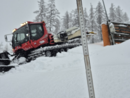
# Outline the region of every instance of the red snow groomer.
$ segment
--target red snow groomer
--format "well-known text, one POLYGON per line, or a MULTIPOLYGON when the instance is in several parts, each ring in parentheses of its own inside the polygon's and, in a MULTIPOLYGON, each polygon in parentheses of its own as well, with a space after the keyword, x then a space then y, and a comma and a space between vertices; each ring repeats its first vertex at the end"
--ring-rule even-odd
POLYGON ((29 51, 30 53, 30 50, 35 49, 39 47, 41 47, 54 44, 53 35, 47 32, 45 25, 45 23, 44 22, 38 23, 31 22, 28 22, 21 24, 21 27, 17 29, 14 29, 13 33, 12 44, 13 50, 15 54, 19 54, 25 57, 27 57, 24 55, 28 54, 29 51))
MULTIPOLYGON (((67 51, 67 49, 74 47, 80 44, 74 43, 69 43, 65 42, 57 43, 54 42, 53 35, 47 32, 46 25, 45 27, 45 22, 28 22, 30 21, 23 23, 20 28, 16 29, 13 30, 11 44, 12 42, 13 53, 12 55, 6 51, 2 53, 0 53, 0 72, 3 71, 11 69, 11 68, 15 66, 6 66, 4 65, 8 65, 13 62, 18 62, 16 63, 21 64, 27 62, 31 62, 29 61, 34 60, 38 57, 44 55, 48 57, 56 56, 57 52, 66 51, 67 51), (9 55, 14 56, 12 60, 10 60, 9 55)), ((8 43, 8 36, 10 34, 5 35, 5 39, 8 43)))

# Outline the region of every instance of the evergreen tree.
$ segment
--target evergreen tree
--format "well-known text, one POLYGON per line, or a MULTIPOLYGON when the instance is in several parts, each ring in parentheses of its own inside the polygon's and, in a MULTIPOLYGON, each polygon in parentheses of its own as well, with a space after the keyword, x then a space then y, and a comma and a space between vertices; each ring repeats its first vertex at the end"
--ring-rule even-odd
POLYGON ((72 17, 73 20, 72 25, 75 26, 79 27, 80 26, 79 23, 79 18, 77 9, 73 10, 72 9, 72 13, 71 11, 72 15, 73 19, 72 17))
POLYGON ((37 15, 34 21, 39 22, 43 21, 47 22, 46 17, 46 15, 47 9, 46 9, 44 0, 40 0, 39 2, 38 0, 39 10, 34 11, 35 15, 36 13, 37 15))
MULTIPOLYGON (((93 31, 96 32, 97 30, 97 24, 96 24, 94 10, 92 4, 91 5, 89 17, 89 23, 88 21, 89 29, 89 30, 93 32, 93 31)), ((92 43, 94 43, 94 37, 92 37, 92 43)))
POLYGON ((60 19, 57 19, 55 20, 57 25, 55 25, 55 29, 54 34, 57 34, 60 30, 61 24, 59 20, 60 19))
POLYGON ((85 7, 84 12, 84 20, 85 28, 87 29, 88 28, 88 24, 89 18, 85 7))
POLYGON ((73 16, 71 12, 69 15, 69 27, 73 27, 73 16))
POLYGON ((47 27, 49 32, 53 34, 55 32, 56 26, 57 25, 58 25, 57 19, 58 21, 60 19, 59 14, 60 14, 55 5, 55 0, 49 0, 48 6, 47 9, 48 7, 47 16, 47 27))
POLYGON ((111 21, 114 22, 116 21, 117 15, 116 17, 116 12, 114 6, 114 4, 112 2, 110 9, 110 11, 109 16, 111 21))
POLYGON ((102 22, 106 20, 105 13, 102 5, 101 2, 99 2, 96 8, 95 14, 96 12, 95 17, 97 18, 95 18, 97 23, 100 25, 102 24, 102 22))
POLYGON ((123 13, 119 5, 116 9, 116 13, 117 17, 116 18, 116 22, 123 22, 123 13))
POLYGON ((89 24, 88 22, 89 26, 89 30, 94 31, 96 31, 96 23, 95 19, 93 6, 91 5, 89 18, 89 24))
POLYGON ((105 13, 102 5, 101 2, 99 2, 96 8, 95 14, 96 12, 95 17, 96 21, 98 25, 98 32, 100 40, 102 40, 102 36, 101 27, 102 22, 106 21, 105 13))
POLYGON ((69 15, 68 10, 65 14, 65 16, 63 18, 63 27, 64 29, 68 29, 69 28, 69 24, 70 18, 69 20, 69 15))
POLYGON ((123 22, 128 23, 129 22, 129 18, 126 12, 125 12, 123 16, 123 22))

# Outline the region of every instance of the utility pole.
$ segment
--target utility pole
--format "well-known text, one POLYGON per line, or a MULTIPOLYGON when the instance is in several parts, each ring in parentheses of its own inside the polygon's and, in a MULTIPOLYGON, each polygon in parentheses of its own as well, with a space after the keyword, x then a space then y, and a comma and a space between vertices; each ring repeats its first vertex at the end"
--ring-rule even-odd
POLYGON ((87 84, 88 86, 89 98, 95 98, 95 95, 94 88, 92 75, 91 68, 89 55, 88 46, 86 34, 85 30, 84 21, 84 17, 82 4, 82 0, 77 0, 77 6, 79 17, 80 28, 81 32, 82 42, 84 57, 86 72, 87 84))
POLYGON ((105 11, 105 12, 107 19, 107 25, 109 34, 109 38, 111 45, 114 45, 115 44, 114 37, 112 33, 110 31, 109 24, 110 26, 109 21, 110 23, 107 12, 105 5, 104 0, 102 0, 105 11))

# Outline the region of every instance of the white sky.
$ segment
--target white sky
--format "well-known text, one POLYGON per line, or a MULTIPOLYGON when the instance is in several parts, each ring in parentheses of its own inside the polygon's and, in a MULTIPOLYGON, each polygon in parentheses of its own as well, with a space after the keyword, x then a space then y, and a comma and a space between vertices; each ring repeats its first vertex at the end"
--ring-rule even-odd
MULTIPOLYGON (((1 12, 0 19, 0 23, 1 21, 0 26, 0 42, 5 42, 4 39, 4 35, 12 32, 13 29, 16 28, 20 27, 20 24, 27 21, 31 21, 35 18, 35 14, 33 14, 34 11, 38 9, 38 5, 37 1, 39 0, 2 0, 0 4, 0 14, 1 12)), ((76 8, 77 7, 76 0, 56 0, 56 6, 59 11, 60 11, 62 17, 66 11, 68 11, 70 12, 71 10, 76 8)), ((130 17, 130 11, 129 13, 130 5, 129 7, 130 1, 130 0, 105 0, 106 5, 108 12, 111 4, 112 3, 114 3, 115 6, 121 6, 121 9, 125 12, 127 12, 130 17)), ((96 7, 98 2, 100 1, 103 2, 100 0, 81 0, 83 1, 83 5, 86 9, 87 7, 87 11, 89 14, 90 4, 93 4, 94 9, 96 7)), ((48 2, 48 0, 45 0, 45 2, 48 2)))

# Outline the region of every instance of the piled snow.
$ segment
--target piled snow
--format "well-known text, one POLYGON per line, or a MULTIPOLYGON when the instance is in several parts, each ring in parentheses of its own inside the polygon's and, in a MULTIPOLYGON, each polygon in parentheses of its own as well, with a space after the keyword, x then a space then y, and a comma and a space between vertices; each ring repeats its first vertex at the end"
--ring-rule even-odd
MULTIPOLYGON (((34 61, 30 63, 23 65, 20 66, 15 69, 12 69, 10 72, 3 74, 0 75, 0 97, 3 98, 89 98, 88 95, 87 83, 86 79, 84 61, 82 49, 81 45, 80 47, 75 48, 68 51, 67 53, 65 52, 62 53, 57 55, 57 57, 47 58, 49 57, 41 57, 34 61)), ((96 98, 130 98, 130 60, 130 40, 129 40, 125 42, 124 43, 112 46, 103 47, 102 44, 103 43, 89 44, 89 50, 93 76, 95 91, 96 98)))

